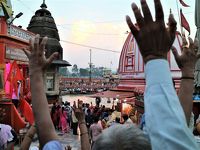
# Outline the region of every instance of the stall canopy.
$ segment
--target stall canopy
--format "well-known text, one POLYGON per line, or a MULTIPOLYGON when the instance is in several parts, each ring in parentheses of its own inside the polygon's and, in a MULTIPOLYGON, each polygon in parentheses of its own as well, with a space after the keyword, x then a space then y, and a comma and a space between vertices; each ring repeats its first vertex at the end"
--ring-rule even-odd
POLYGON ((100 92, 89 96, 95 98, 95 97, 99 97, 104 98, 102 97, 107 98, 115 98, 120 99, 134 97, 134 92, 119 91, 103 91, 105 92, 100 92))

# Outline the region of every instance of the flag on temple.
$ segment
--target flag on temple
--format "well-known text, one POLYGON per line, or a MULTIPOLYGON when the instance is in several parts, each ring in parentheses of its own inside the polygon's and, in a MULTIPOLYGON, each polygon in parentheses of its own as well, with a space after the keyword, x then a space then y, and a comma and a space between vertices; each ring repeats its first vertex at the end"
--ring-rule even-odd
POLYGON ((32 125, 34 122, 34 117, 32 109, 28 102, 24 99, 21 99, 19 109, 20 107, 20 111, 27 121, 32 125))
POLYGON ((186 7, 190 7, 190 6, 186 4, 183 0, 179 0, 182 5, 182 6, 186 7))
POLYGON ((182 12, 182 9, 180 9, 181 21, 181 26, 186 29, 189 33, 190 36, 190 27, 188 22, 182 12))
POLYGON ((17 96, 18 94, 18 83, 16 83, 20 80, 23 80, 23 76, 15 60, 11 65, 11 67, 7 77, 7 80, 5 80, 10 82, 10 91, 11 95, 13 92, 13 88, 15 93, 17 96))

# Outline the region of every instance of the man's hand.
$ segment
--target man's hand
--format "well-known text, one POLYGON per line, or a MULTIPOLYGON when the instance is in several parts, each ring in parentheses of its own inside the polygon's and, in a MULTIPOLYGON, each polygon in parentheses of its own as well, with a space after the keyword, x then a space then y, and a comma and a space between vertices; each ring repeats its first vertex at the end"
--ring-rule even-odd
POLYGON ((35 73, 43 73, 44 69, 58 56, 58 54, 57 52, 53 53, 47 60, 46 58, 44 52, 45 54, 45 46, 47 42, 48 38, 46 37, 44 37, 40 44, 40 35, 37 34, 35 37, 36 38, 31 38, 29 41, 29 50, 23 49, 23 50, 29 59, 29 74, 31 75, 35 73))
POLYGON ((182 38, 183 42, 182 51, 181 55, 179 55, 175 47, 172 47, 172 52, 174 55, 175 59, 177 63, 177 64, 181 70, 182 72, 182 76, 185 77, 194 77, 194 69, 197 59, 198 55, 197 57, 198 45, 198 39, 195 39, 194 43, 193 40, 189 37, 188 39, 189 43, 189 47, 187 41, 184 35, 182 38))
POLYGON ((74 108, 75 106, 74 111, 75 115, 78 120, 79 123, 82 122, 86 121, 85 120, 85 115, 82 109, 82 103, 84 103, 80 100, 78 100, 78 108, 75 103, 75 105, 74 108))
POLYGON ((154 0, 155 6, 155 11, 156 17, 155 15, 156 20, 154 22, 151 13, 148 6, 146 2, 146 0, 141 0, 142 9, 144 17, 142 15, 140 11, 140 10, 135 3, 132 4, 132 8, 137 22, 138 27, 137 28, 132 22, 129 16, 126 16, 126 20, 129 27, 138 44, 139 47, 145 63, 150 60, 153 59, 159 59, 159 58, 163 59, 167 59, 167 54, 171 47, 175 39, 176 25, 177 24, 172 14, 170 14, 169 19, 168 28, 165 27, 164 16, 163 10, 161 5, 160 0, 154 0))

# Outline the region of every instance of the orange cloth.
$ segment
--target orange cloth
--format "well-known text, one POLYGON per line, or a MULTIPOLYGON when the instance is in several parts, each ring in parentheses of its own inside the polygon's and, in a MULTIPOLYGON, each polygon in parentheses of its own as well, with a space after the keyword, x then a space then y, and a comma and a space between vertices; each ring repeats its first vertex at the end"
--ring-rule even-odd
POLYGON ((19 107, 22 114, 28 122, 32 125, 34 122, 34 117, 33 112, 31 107, 26 100, 22 99, 20 101, 20 106, 19 107))
POLYGON ((13 111, 14 125, 13 127, 16 132, 19 132, 20 129, 25 128, 26 124, 25 122, 18 112, 15 106, 13 104, 12 109, 13 111))

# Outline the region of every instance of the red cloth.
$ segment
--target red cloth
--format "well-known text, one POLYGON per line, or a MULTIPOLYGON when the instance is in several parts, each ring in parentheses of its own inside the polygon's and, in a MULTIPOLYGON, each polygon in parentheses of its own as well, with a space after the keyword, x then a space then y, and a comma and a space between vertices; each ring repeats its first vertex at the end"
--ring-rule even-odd
POLYGON ((32 125, 34 122, 34 117, 33 112, 31 107, 27 101, 23 99, 21 99, 19 109, 20 107, 20 110, 22 114, 28 122, 32 125))
POLYGON ((186 19, 182 12, 182 9, 180 9, 181 21, 181 26, 185 28, 189 33, 190 35, 190 28, 189 24, 186 19))
POLYGON ((23 128, 25 128, 26 124, 25 122, 18 112, 15 106, 13 104, 12 108, 13 106, 13 114, 14 118, 13 116, 14 120, 14 127, 13 127, 15 131, 19 133, 19 130, 23 128))
POLYGON ((12 92, 13 88, 15 93, 17 96, 17 90, 18 88, 17 81, 22 80, 24 80, 23 76, 15 60, 11 65, 11 67, 7 77, 7 80, 5 80, 10 82, 10 94, 12 95, 13 90, 12 92))
POLYGON ((182 6, 186 7, 190 7, 190 6, 186 4, 183 0, 179 0, 182 5, 182 6))

